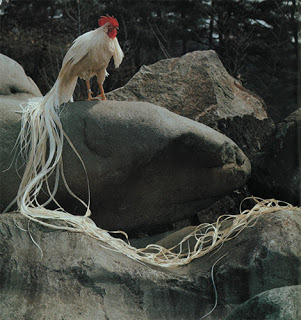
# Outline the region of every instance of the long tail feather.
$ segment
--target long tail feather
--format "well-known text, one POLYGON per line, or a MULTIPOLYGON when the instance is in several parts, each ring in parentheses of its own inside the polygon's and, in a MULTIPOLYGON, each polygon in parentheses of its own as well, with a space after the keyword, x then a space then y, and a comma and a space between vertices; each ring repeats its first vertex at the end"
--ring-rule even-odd
MULTIPOLYGON (((59 95, 60 80, 58 80, 48 94, 44 97, 30 99, 25 106, 22 105, 23 111, 22 116, 21 129, 19 137, 22 151, 27 155, 27 163, 19 188, 17 196, 17 203, 21 213, 25 214, 29 214, 38 210, 41 212, 45 211, 45 207, 53 200, 62 212, 64 210, 55 199, 55 195, 58 189, 60 176, 63 176, 63 165, 62 158, 64 133, 59 115, 59 107, 63 101, 69 97, 59 95), (49 199, 45 202, 41 204, 38 196, 45 185, 49 199), (51 189, 48 181, 50 176, 54 174, 54 187, 51 189)), ((85 214, 90 214, 89 206, 83 201, 78 198, 86 207, 87 213, 85 214)), ((67 190, 75 197, 76 197, 72 192, 64 179, 67 190)))

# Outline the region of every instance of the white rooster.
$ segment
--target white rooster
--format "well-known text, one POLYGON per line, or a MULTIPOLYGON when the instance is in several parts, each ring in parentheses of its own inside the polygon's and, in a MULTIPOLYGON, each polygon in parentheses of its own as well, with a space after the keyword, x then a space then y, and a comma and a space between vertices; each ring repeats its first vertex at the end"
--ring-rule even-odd
POLYGON ((89 206, 74 195, 68 186, 63 173, 62 153, 64 136, 80 158, 71 142, 64 132, 59 116, 59 108, 61 104, 71 100, 78 77, 85 79, 88 91, 88 100, 100 98, 105 101, 105 96, 103 88, 103 83, 107 74, 106 69, 112 57, 114 58, 115 68, 119 67, 123 59, 124 55, 116 37, 119 25, 116 19, 107 15, 102 17, 98 20, 99 28, 81 35, 76 39, 64 58, 61 70, 55 83, 51 90, 43 97, 31 99, 25 104, 20 106, 23 108, 21 130, 19 137, 22 151, 26 153, 27 163, 16 199, 20 212, 30 218, 35 216, 40 217, 47 213, 53 217, 53 211, 45 209, 46 203, 55 202, 60 211, 65 212, 56 201, 54 197, 58 187, 59 178, 62 177, 67 190, 87 208, 86 216, 90 214, 89 206), (92 98, 89 80, 96 74, 101 93, 98 97, 92 98), (38 196, 42 188, 49 194, 49 200, 42 204, 39 203, 38 196), (48 182, 49 176, 55 173, 55 184, 51 188, 48 182))
POLYGON ((97 21, 100 27, 92 31, 86 33, 78 37, 68 51, 63 61, 62 67, 57 80, 54 86, 50 92, 57 90, 56 94, 59 94, 60 99, 60 103, 69 101, 73 93, 78 77, 83 78, 86 82, 88 93, 88 100, 93 100, 90 87, 90 79, 96 74, 100 90, 100 97, 105 101, 105 96, 103 88, 103 83, 107 74, 106 69, 113 55, 115 68, 118 68, 123 59, 124 55, 116 37, 119 26, 118 21, 112 16, 103 16, 97 21))

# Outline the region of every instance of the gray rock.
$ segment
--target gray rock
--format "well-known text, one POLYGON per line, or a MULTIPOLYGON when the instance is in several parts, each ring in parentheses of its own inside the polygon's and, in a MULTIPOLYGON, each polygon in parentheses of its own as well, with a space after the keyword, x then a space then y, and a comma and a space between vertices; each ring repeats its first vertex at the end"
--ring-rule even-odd
POLYGON ((255 159, 253 163, 254 168, 251 180, 248 184, 252 192, 256 192, 267 198, 274 197, 291 203, 297 205, 301 205, 301 154, 300 156, 301 136, 300 132, 301 126, 301 107, 286 118, 283 122, 279 123, 276 130, 267 143, 255 159))
POLYGON ((111 92, 107 95, 109 99, 125 101, 144 101, 156 104, 176 113, 207 125, 221 132, 231 138, 243 151, 249 158, 260 149, 274 128, 274 124, 267 116, 264 103, 260 98, 240 85, 238 81, 229 75, 215 52, 211 51, 197 51, 189 53, 179 58, 166 59, 149 66, 143 66, 125 86, 111 92))
MULTIPOLYGON (((63 128, 82 157, 87 169, 91 188, 91 201, 93 217, 97 224, 109 229, 138 230, 155 228, 159 225, 171 223, 192 215, 202 208, 206 207, 218 199, 244 184, 250 172, 250 163, 240 149, 227 137, 204 125, 172 113, 165 109, 148 103, 102 101, 104 102, 81 102, 66 104, 62 109, 63 128)), ((6 142, 1 147, 1 189, 2 208, 12 200, 19 184, 19 179, 13 169, 2 173, 2 170, 8 168, 12 160, 11 150, 19 131, 19 114, 12 111, 17 108, 1 102, 2 113, 0 127, 6 142)), ((87 201, 87 185, 83 168, 73 152, 66 142, 63 158, 66 178, 72 190, 83 199, 87 201)), ((58 201, 70 212, 78 213, 83 212, 78 203, 62 187, 57 194, 58 201)))
POLYGON ((12 95, 26 93, 35 96, 41 96, 41 93, 39 89, 32 79, 26 75, 22 66, 12 59, 0 53, 0 71, 1 69, 0 78, 0 95, 12 95))
POLYGON ((262 293, 245 302, 231 313, 226 320, 252 320, 256 319, 267 320, 293 320, 300 319, 301 313, 301 285, 296 286, 291 286, 273 289, 262 293))
MULTIPOLYGON (((183 267, 163 269, 136 262, 121 254, 106 248, 106 244, 81 234, 50 229, 29 221, 19 214, 10 213, 0 215, 0 309, 2 319, 38 320, 63 319, 83 320, 87 319, 145 319, 152 320, 163 319, 170 320, 187 319, 192 320, 199 319, 212 309, 215 300, 210 273, 213 263, 220 257, 227 253, 216 265, 213 272, 218 294, 217 308, 206 319, 213 320, 224 319, 237 307, 254 296, 268 290, 300 284, 300 212, 282 211, 261 216, 254 227, 245 229, 238 237, 226 243, 215 254, 202 257, 183 267), (41 250, 35 245, 32 239, 38 244, 41 250)), ((269 300, 272 304, 276 299, 270 296, 269 300)), ((289 292, 286 296, 292 297, 289 292)))
POLYGON ((102 243, 89 237, 79 234, 49 229, 35 223, 28 223, 27 219, 18 214, 0 214, 0 251, 1 255, 0 264, 0 302, 1 318, 6 319, 34 320, 67 319, 79 320, 98 319, 126 319, 130 320, 151 319, 198 319, 201 314, 210 310, 212 303, 211 296, 208 300, 206 289, 198 288, 191 280, 184 276, 178 275, 171 270, 159 269, 136 262, 121 254, 104 248, 102 243), (30 230, 30 234, 43 251, 43 258, 39 249, 32 241, 28 232, 24 232, 19 227, 30 230))

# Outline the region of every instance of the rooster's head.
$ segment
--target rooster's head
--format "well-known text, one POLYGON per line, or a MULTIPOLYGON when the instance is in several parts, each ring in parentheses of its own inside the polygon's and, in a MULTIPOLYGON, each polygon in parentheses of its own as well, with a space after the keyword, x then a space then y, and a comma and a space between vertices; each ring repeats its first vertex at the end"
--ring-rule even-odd
POLYGON ((117 20, 112 16, 112 17, 107 14, 106 16, 102 16, 98 21, 98 25, 101 27, 105 27, 106 32, 111 39, 115 38, 117 34, 117 30, 119 29, 119 24, 117 20))

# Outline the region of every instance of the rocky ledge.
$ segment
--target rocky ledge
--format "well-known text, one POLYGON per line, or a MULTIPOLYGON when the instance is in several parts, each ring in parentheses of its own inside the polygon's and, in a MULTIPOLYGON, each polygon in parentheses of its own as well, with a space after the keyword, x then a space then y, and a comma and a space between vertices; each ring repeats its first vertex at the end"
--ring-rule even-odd
MULTIPOLYGON (((82 234, 50 229, 29 221, 19 214, 11 213, 0 215, 0 277, 1 281, 0 294, 0 309, 2 319, 27 319, 36 320, 67 319, 80 320, 87 319, 170 320, 199 319, 211 310, 216 302, 211 275, 213 264, 221 258, 212 270, 217 292, 217 308, 205 319, 265 319, 266 314, 273 320, 296 320, 301 311, 297 296, 300 296, 301 248, 300 242, 301 220, 300 212, 284 210, 263 215, 259 218, 255 226, 246 229, 236 238, 227 242, 218 250, 213 253, 195 260, 186 266, 165 269, 139 263, 130 259, 124 255, 113 251, 105 244, 82 234)), ((161 244, 170 244, 178 238, 177 234, 161 240, 161 244)))

